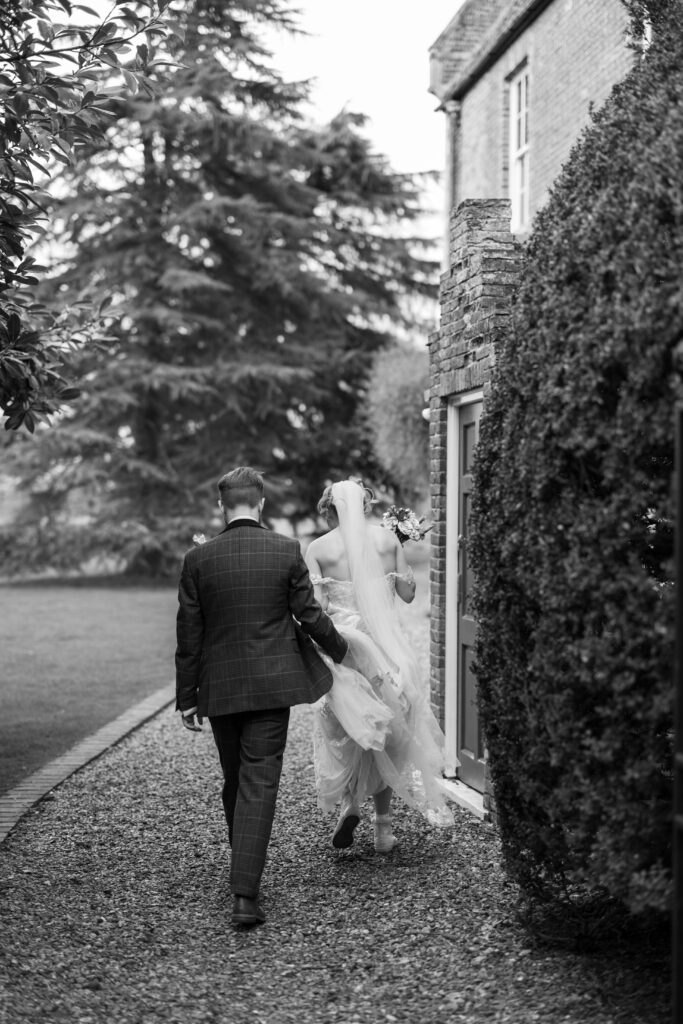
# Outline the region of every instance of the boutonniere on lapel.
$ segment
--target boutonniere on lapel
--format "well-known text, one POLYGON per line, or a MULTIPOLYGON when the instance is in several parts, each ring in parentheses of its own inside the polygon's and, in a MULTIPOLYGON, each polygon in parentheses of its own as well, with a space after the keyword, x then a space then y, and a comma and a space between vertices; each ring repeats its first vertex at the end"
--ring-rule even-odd
POLYGON ((195 533, 192 538, 193 545, 198 547, 205 543, 206 543, 206 536, 202 533, 195 533))

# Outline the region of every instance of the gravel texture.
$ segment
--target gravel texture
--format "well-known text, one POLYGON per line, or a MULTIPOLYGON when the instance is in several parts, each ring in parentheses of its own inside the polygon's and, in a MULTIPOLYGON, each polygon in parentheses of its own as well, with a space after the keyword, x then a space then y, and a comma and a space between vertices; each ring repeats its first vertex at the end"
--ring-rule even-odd
POLYGON ((277 814, 261 895, 268 922, 254 930, 236 930, 229 924, 228 849, 219 796, 219 768, 210 732, 188 734, 168 709, 62 785, 32 811, 0 847, 2 962, 1 1024, 187 1024, 201 1022, 292 1024, 371 1024, 398 1021, 414 1024, 662 1024, 669 1021, 666 963, 637 949, 608 949, 589 955, 539 947, 518 921, 516 892, 503 876, 496 830, 457 808, 455 829, 435 830, 404 806, 395 809, 399 847, 385 858, 373 854, 369 804, 352 849, 338 852, 329 843, 335 819, 316 808, 310 740, 310 708, 294 709, 277 814))

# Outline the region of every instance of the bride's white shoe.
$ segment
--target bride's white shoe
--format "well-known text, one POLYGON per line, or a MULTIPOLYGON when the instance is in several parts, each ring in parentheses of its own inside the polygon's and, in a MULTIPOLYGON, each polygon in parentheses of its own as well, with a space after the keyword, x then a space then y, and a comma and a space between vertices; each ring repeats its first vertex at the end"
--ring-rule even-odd
POLYGON ((390 813, 383 815, 375 815, 374 826, 374 841, 375 851, 379 853, 387 853, 391 851, 397 843, 397 839, 392 832, 392 818, 390 813))

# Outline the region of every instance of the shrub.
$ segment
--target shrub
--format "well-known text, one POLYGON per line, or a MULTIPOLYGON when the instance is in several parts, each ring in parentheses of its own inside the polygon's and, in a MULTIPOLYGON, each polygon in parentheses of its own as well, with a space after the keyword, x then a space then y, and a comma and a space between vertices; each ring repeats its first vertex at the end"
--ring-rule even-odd
POLYGON ((480 626, 477 650, 479 697, 507 865, 526 892, 546 895, 602 889, 637 910, 666 906, 670 886, 672 673, 674 614, 672 526, 673 407, 681 392, 675 352, 683 337, 683 118, 683 36, 679 28, 683 5, 678 1, 661 3, 652 47, 596 115, 574 149, 534 226, 527 249, 510 335, 499 348, 490 397, 486 400, 475 472, 473 559, 477 580, 475 602, 480 626))
POLYGON ((42 576, 55 577, 118 575, 175 581, 179 577, 183 554, 192 546, 192 534, 204 530, 208 538, 218 531, 213 525, 183 517, 167 518, 157 529, 134 520, 112 523, 105 532, 91 522, 74 521, 65 516, 0 528, 0 575, 3 579, 16 580, 42 576))
POLYGON ((421 413, 426 405, 425 394, 429 378, 429 364, 427 350, 397 344, 375 356, 368 381, 367 395, 362 417, 375 459, 387 475, 390 483, 398 489, 400 500, 414 502, 426 493, 429 479, 429 427, 421 413))

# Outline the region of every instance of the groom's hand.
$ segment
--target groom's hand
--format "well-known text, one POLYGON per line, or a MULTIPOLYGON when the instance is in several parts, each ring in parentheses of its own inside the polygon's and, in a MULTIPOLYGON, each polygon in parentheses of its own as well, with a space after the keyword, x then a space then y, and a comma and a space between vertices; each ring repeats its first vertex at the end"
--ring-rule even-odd
POLYGON ((198 714, 196 716, 194 712, 186 714, 181 714, 182 723, 185 728, 191 731, 203 731, 202 729, 203 717, 198 714), (195 723, 195 716, 197 718, 195 723))
POLYGON ((351 649, 349 644, 347 643, 346 651, 340 663, 346 667, 355 668, 354 659, 351 653, 351 649))

